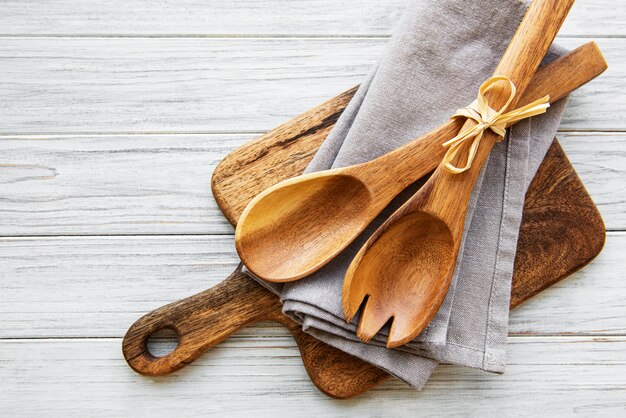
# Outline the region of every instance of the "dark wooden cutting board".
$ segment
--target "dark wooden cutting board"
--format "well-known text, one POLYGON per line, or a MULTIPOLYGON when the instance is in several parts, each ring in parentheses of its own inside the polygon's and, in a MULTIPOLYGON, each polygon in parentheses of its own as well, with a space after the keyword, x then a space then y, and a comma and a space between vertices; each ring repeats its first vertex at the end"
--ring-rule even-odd
MULTIPOLYGON (((232 275, 214 288, 155 310, 136 321, 129 329, 123 340, 123 354, 129 365, 140 374, 155 376, 168 374, 190 363, 204 352, 246 325, 264 320, 278 321, 287 327, 295 337, 306 369, 315 385, 328 395, 338 398, 347 398, 363 392, 389 377, 383 371, 320 342, 303 332, 299 326, 281 313, 281 305, 277 297, 242 273, 239 266, 232 275), (163 329, 171 329, 177 333, 179 340, 175 350, 161 357, 152 356, 146 344, 150 336, 163 329)), ((604 243, 604 225, 594 205, 560 147, 555 140, 527 193, 513 280, 512 307, 585 265, 598 254, 604 243)), ((227 218, 234 225, 243 209, 251 199, 266 188, 285 179, 301 174, 355 92, 356 88, 340 95, 294 119, 231 153, 215 170, 212 185, 215 197, 227 218)), ((589 42, 543 68, 535 77, 538 87, 549 77, 554 92, 570 91, 599 75, 608 67, 596 43, 589 42)))
MULTIPOLYGON (((555 138, 527 193, 515 264, 511 300, 511 309, 583 267, 599 254, 605 242, 605 228, 600 214, 559 144, 555 138)), ((222 161, 213 174, 212 189, 215 197, 226 218, 234 225, 248 202, 263 190, 281 181, 302 173, 357 89, 351 89, 259 138, 235 150, 222 161)), ((280 312, 279 304, 264 319, 280 320, 295 335, 306 369, 316 386, 329 395, 341 398, 349 397, 364 392, 389 376, 364 362, 326 345, 302 332, 300 327, 280 312)), ((244 280, 235 271, 235 281, 244 280)))
MULTIPOLYGON (((123 349, 126 359, 132 368, 144 375, 164 375, 183 367, 202 353, 245 326, 264 320, 278 321, 288 328, 296 340, 306 369, 312 381, 321 391, 335 398, 348 398, 362 393, 390 377, 384 371, 321 342, 303 332, 298 324, 283 315, 278 297, 242 273, 239 266, 228 278, 214 288, 155 310, 132 325, 124 339, 123 349), (146 336, 164 328, 171 328, 178 333, 180 341, 173 355, 158 358, 151 355, 146 347, 146 336)), ((512 308, 587 264, 600 252, 605 240, 604 224, 595 206, 560 146, 555 139, 527 193, 516 259, 511 301, 512 308)), ((221 162, 213 174, 212 188, 215 197, 226 218, 234 225, 247 203, 260 192, 276 183, 302 173, 355 92, 351 89, 234 151, 221 162)))

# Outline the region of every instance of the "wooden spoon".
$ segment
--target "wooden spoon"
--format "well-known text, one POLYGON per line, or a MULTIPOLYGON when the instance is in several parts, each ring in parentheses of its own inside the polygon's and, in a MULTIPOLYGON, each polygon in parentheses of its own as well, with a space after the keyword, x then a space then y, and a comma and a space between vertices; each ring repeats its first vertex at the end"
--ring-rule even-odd
MULTIPOLYGON (((350 265, 344 281, 342 302, 346 320, 351 321, 365 300, 356 335, 363 341, 369 341, 386 323, 391 322, 387 344, 389 348, 398 347, 414 339, 434 317, 447 293, 454 271, 463 232, 467 207, 473 186, 498 136, 489 129, 484 134, 470 169, 460 174, 449 173, 441 162, 434 173, 424 186, 380 227, 366 243, 350 265)), ((508 108, 514 108, 548 49, 573 4, 573 0, 534 0, 528 10, 494 74, 508 77, 517 86, 517 94, 508 108)), ((501 109, 511 92, 499 82, 485 94, 492 108, 501 109)), ((476 125, 475 121, 467 120, 463 129, 476 125)))
MULTIPOLYGON (((253 199, 243 211, 235 233, 236 249, 243 263, 258 277, 274 282, 288 282, 307 276, 324 266, 350 244, 381 211, 395 197, 408 186, 435 169, 445 153, 442 143, 456 135, 463 125, 463 120, 453 119, 406 145, 369 162, 353 166, 314 173, 287 180, 269 188, 253 199)), ((520 104, 526 104, 543 96, 546 92, 533 89, 524 96, 520 104)), ((550 74, 549 68, 558 65, 552 62, 543 74, 550 74)), ((567 83, 567 76, 563 76, 560 82, 567 83)))

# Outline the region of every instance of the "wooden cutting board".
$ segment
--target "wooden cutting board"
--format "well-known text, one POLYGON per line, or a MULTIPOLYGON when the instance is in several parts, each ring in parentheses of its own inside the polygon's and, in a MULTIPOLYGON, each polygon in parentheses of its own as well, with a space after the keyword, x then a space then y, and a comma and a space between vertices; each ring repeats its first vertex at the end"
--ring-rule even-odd
MULTIPOLYGON (((527 193, 517 252, 510 303, 512 308, 583 267, 599 254, 605 242, 605 228, 599 212, 561 147, 555 138, 527 193)), ((224 215, 234 226, 248 202, 263 190, 281 181, 302 173, 357 90, 353 88, 234 151, 219 164, 213 174, 212 191, 224 215)), ((298 325, 282 314, 278 298, 269 296, 269 292, 239 272, 239 267, 229 279, 233 286, 256 287, 251 294, 257 295, 250 303, 258 307, 258 294, 267 293, 272 303, 271 313, 258 316, 256 320, 276 320, 284 324, 296 338, 306 370, 318 388, 332 397, 345 398, 362 393, 389 377, 386 373, 358 359, 326 345, 304 333, 298 325)))
MULTIPOLYGON (((364 392, 390 377, 386 372, 323 343, 303 332, 299 325, 282 314, 279 298, 241 272, 241 265, 225 280, 214 288, 155 310, 134 323, 123 340, 123 351, 129 365, 139 373, 153 376, 168 374, 184 366, 210 348, 245 326, 264 320, 278 321, 290 330, 296 340, 306 369, 312 381, 321 391, 335 398, 348 398, 364 392), (163 328, 171 328, 179 334, 179 345, 171 355, 158 358, 151 355, 146 347, 146 337, 163 328)), ((526 198, 513 280, 511 303, 512 308, 584 266, 600 252, 605 240, 604 224, 598 211, 560 146, 555 139, 531 185, 526 198)), ((355 92, 353 88, 234 151, 221 162, 213 174, 212 187, 215 198, 227 219, 235 225, 242 210, 253 197, 271 185, 302 173, 355 92)))

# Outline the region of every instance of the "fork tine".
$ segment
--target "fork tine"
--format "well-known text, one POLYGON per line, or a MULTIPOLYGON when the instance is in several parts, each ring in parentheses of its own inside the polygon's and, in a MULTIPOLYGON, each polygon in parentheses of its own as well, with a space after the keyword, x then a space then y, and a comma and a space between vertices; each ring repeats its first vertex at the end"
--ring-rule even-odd
POLYGON ((360 307, 364 303, 364 299, 368 297, 366 294, 365 296, 356 298, 344 298, 343 306, 344 316, 347 322, 351 322, 357 313, 360 307), (354 302, 358 300, 358 303, 354 302))
POLYGON ((418 320, 417 325, 415 317, 412 322, 410 317, 406 315, 401 315, 394 318, 394 322, 392 323, 387 342, 387 348, 393 348, 398 347, 407 343, 414 339, 423 329, 428 324, 418 320))
POLYGON ((357 330, 357 337, 364 342, 369 342, 388 321, 391 317, 391 315, 384 307, 380 305, 379 300, 372 296, 370 296, 367 300, 361 314, 357 330))
POLYGON ((342 300, 342 305, 346 321, 351 322, 359 310, 363 303, 369 296, 366 292, 364 287, 354 286, 344 286, 342 300))

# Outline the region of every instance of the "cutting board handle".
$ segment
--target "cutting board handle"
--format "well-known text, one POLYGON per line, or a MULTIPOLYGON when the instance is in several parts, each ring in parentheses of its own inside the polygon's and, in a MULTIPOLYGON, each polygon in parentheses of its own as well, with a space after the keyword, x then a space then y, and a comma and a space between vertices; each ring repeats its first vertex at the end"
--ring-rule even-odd
POLYGON ((301 326, 283 314, 279 298, 243 273, 240 265, 227 279, 211 289, 158 309, 142 317, 131 326, 123 340, 123 354, 131 368, 142 375, 161 376, 175 371, 187 365, 206 351, 245 326, 261 321, 274 321, 282 323, 292 334, 297 342, 305 368, 313 383, 323 392, 332 397, 343 399, 357 395, 376 385, 389 377, 384 371, 328 345, 303 332, 301 326), (147 343, 150 336, 164 329, 174 330, 178 336, 179 342, 174 351, 162 357, 158 357, 149 352, 147 343))
POLYGON ((155 376, 165 375, 177 370, 196 359, 204 352, 227 338, 236 331, 250 324, 263 320, 271 319, 281 312, 279 299, 241 272, 241 268, 237 268, 227 279, 211 289, 155 310, 136 321, 128 330, 123 340, 122 351, 127 362, 131 368, 142 375, 155 376), (178 344, 173 351, 162 357, 155 356, 148 350, 148 339, 158 332, 167 329, 173 330, 177 334, 178 344))

